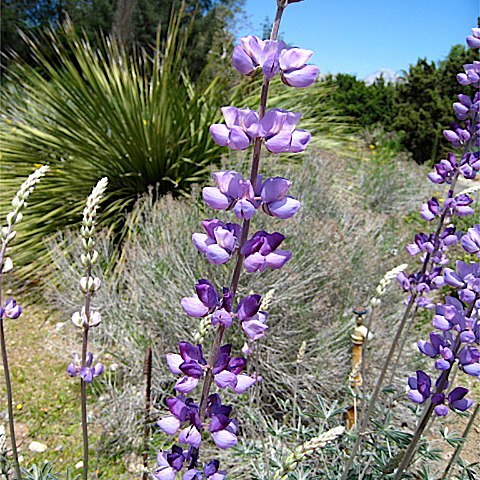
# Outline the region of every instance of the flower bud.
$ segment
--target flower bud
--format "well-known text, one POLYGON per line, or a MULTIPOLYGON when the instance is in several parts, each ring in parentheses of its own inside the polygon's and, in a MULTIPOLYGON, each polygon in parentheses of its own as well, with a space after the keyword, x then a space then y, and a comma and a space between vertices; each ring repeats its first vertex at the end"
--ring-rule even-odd
POLYGON ((81 314, 80 312, 77 311, 72 315, 71 320, 73 325, 78 328, 83 328, 85 325, 86 321, 86 317, 83 310, 81 314))
POLYGON ((101 314, 97 311, 96 311, 91 314, 90 316, 89 325, 90 327, 94 327, 100 324, 101 322, 101 314))
POLYGON ((13 263, 10 257, 6 257, 3 262, 2 271, 2 273, 6 273, 12 270, 13 268, 13 263))

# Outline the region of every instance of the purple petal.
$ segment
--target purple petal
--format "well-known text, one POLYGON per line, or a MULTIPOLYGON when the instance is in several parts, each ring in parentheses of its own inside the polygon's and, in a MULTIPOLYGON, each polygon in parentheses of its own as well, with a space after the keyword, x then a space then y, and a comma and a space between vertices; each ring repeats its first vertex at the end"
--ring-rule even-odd
POLYGON ((253 216, 255 212, 255 208, 254 206, 250 201, 245 199, 240 199, 236 204, 234 208, 234 212, 237 218, 241 219, 250 220, 253 216))
POLYGON ((260 271, 264 271, 266 267, 266 260, 264 256, 257 252, 253 254, 246 257, 244 262, 245 270, 249 273, 260 271))
POLYGON ((189 377, 183 377, 177 381, 174 388, 179 392, 184 394, 190 392, 195 389, 199 382, 199 378, 189 377))
POLYGON ((305 65, 313 55, 313 51, 304 49, 297 48, 283 49, 279 58, 279 65, 282 70, 299 69, 305 66, 305 65))
POLYGON ((237 376, 233 373, 226 370, 224 370, 219 373, 215 375, 214 376, 214 380, 216 384, 219 388, 225 388, 229 386, 233 388, 237 383, 237 376))
POLYGON ((268 326, 258 320, 250 320, 242 322, 242 328, 245 333, 249 339, 253 341, 257 340, 263 336, 265 332, 268 328, 268 326))
POLYGON ((208 307, 203 304, 198 297, 184 297, 181 301, 181 305, 185 312, 190 316, 197 318, 207 315, 209 311, 208 307))
POLYGON ((230 388, 232 388, 237 394, 242 394, 256 382, 256 378, 253 378, 245 374, 241 374, 237 376, 237 382, 235 386, 230 388))
POLYGON ((217 244, 214 244, 209 246, 206 252, 206 256, 209 262, 209 263, 218 265, 227 263, 230 260, 231 256, 228 252, 217 244))
POLYGON ((207 251, 208 246, 213 244, 215 240, 210 239, 207 234, 195 233, 192 236, 192 240, 195 246, 200 252, 205 254, 207 251))
POLYGON ((471 363, 473 364, 463 366, 463 370, 468 374, 473 376, 480 377, 480 363, 471 363))
POLYGON ((197 449, 201 443, 201 435, 195 426, 190 426, 180 431, 178 439, 179 443, 187 444, 192 446, 197 449))
POLYGON ((267 203, 276 201, 282 199, 286 194, 293 182, 281 177, 273 177, 266 180, 262 186, 261 197, 262 201, 267 203))
POLYGON ((215 187, 205 187, 202 191, 202 195, 204 202, 212 208, 219 210, 225 210, 229 207, 231 202, 230 199, 217 188, 215 187))
POLYGON ((241 73, 245 75, 249 75, 254 72, 256 67, 250 57, 240 45, 234 48, 232 62, 235 68, 241 73))
POLYGON ((157 425, 159 426, 162 431, 169 435, 174 435, 179 429, 181 425, 181 421, 175 417, 173 416, 166 416, 168 417, 164 417, 157 421, 157 425))
POLYGON ((265 256, 266 265, 273 269, 280 269, 288 261, 292 258, 292 252, 284 250, 277 250, 265 256))
POLYGON ((268 151, 275 154, 289 152, 292 140, 292 133, 283 129, 282 131, 265 141, 265 145, 268 151))
POLYGON ((291 144, 289 151, 292 153, 299 153, 304 151, 309 143, 311 138, 311 134, 305 130, 297 129, 292 133, 292 137, 291 144))
POLYGON ((237 309, 238 319, 241 321, 249 319, 256 315, 260 307, 261 303, 261 296, 257 294, 253 295, 250 295, 242 299, 239 304, 237 309))
POLYGON ((227 430, 220 430, 220 431, 212 433, 212 437, 217 447, 222 449, 226 449, 234 447, 237 443, 237 439, 236 435, 232 433, 227 430))
POLYGON ((153 474, 156 480, 175 480, 177 471, 173 469, 174 468, 167 466, 169 467, 160 467, 156 469, 155 468, 154 474, 153 474))
POLYGON ((214 141, 217 145, 225 147, 229 145, 230 139, 230 135, 231 131, 226 125, 222 124, 212 124, 209 130, 212 137, 214 141))
POLYGON ((233 126, 230 133, 230 138, 229 142, 228 147, 233 150, 243 150, 249 147, 251 143, 250 139, 247 135, 242 129, 242 128, 237 126, 233 126))
POLYGON ((307 65, 303 67, 304 68, 287 70, 282 72, 281 77, 282 81, 287 85, 291 87, 300 88, 304 88, 308 87, 313 84, 319 75, 319 71, 318 67, 311 65, 307 65))
POLYGON ((291 197, 285 197, 280 200, 268 203, 268 213, 273 216, 282 219, 287 219, 291 217, 297 213, 301 206, 299 201, 291 197))

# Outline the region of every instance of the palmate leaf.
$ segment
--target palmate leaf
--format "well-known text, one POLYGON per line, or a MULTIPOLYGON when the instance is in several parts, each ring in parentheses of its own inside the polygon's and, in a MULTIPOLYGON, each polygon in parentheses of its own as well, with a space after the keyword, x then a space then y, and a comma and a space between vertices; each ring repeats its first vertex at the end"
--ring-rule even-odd
POLYGON ((182 69, 186 36, 178 17, 172 20, 166 42, 151 55, 144 52, 130 55, 112 38, 103 39, 99 50, 95 50, 67 23, 55 31, 51 30, 41 39, 26 39, 36 60, 37 66, 16 65, 2 94, 2 146, 0 212, 3 219, 10 209, 9 203, 23 179, 41 164, 49 164, 51 168, 41 187, 35 191, 14 245, 16 262, 21 266, 20 276, 31 278, 46 275, 50 262, 43 243, 45 238, 56 231, 78 223, 85 199, 96 182, 103 176, 109 177, 109 185, 102 208, 100 224, 115 230, 121 234, 125 212, 131 208, 138 197, 152 186, 161 194, 171 192, 182 195, 188 194, 191 184, 204 180, 211 163, 219 161, 223 149, 215 144, 209 134, 209 125, 219 119, 222 84, 217 78, 201 89, 192 84, 182 69), (51 42, 56 52, 54 59, 43 56, 40 46, 45 41, 51 42))

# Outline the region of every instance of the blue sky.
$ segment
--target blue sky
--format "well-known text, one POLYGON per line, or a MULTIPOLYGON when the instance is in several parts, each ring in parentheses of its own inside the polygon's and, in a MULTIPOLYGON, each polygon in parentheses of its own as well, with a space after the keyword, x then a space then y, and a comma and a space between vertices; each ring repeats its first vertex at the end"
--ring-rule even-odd
MULTIPOLYGON (((406 69, 420 57, 436 61, 445 58, 452 45, 464 42, 472 27, 476 26, 477 18, 480 14, 480 0, 306 0, 288 6, 280 27, 284 40, 293 45, 314 50, 315 54, 312 60, 324 73, 350 73, 362 78, 382 68, 398 71, 406 69)), ((239 37, 252 33, 261 34, 261 25, 267 16, 273 20, 277 0, 246 0, 247 21, 239 25, 238 31, 239 37)))

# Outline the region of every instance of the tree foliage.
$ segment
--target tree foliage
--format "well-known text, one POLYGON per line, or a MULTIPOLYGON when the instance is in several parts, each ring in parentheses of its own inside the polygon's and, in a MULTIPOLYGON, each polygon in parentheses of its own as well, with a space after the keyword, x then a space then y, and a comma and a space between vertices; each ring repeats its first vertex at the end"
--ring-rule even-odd
MULTIPOLYGON (((91 43, 96 47, 102 34, 112 34, 126 46, 153 50, 158 30, 162 40, 165 40, 171 15, 183 8, 185 12, 182 22, 184 26, 189 25, 191 30, 185 55, 185 62, 192 77, 197 78, 208 63, 210 54, 221 53, 225 46, 232 43, 231 24, 234 17, 242 8, 245 0, 1 0, 2 12, 1 49, 4 65, 8 63, 9 53, 14 51, 19 58, 33 64, 28 46, 18 31, 22 31, 29 36, 38 35, 52 25, 54 28, 69 18, 78 31, 84 32, 91 43)), ((48 51, 52 46, 43 45, 44 53, 47 57, 54 56, 48 51)))

